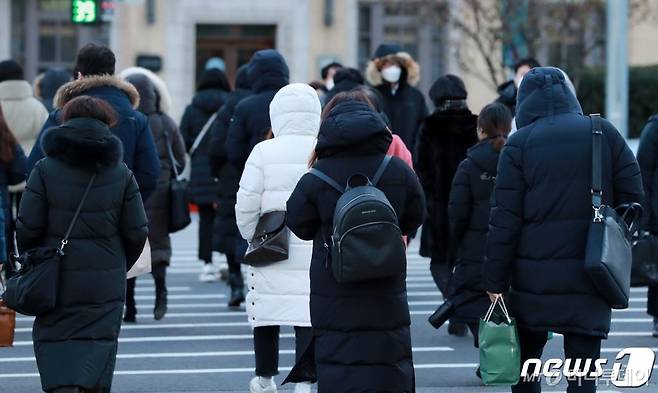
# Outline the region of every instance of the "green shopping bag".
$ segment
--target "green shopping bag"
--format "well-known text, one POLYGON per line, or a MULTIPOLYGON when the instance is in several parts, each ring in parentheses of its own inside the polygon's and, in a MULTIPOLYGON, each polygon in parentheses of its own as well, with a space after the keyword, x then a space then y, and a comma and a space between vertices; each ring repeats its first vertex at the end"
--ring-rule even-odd
POLYGON ((480 371, 484 385, 514 385, 519 383, 521 367, 521 358, 518 334, 515 320, 509 316, 503 298, 494 300, 485 317, 479 320, 479 337, 480 371), (498 304, 504 314, 502 316, 494 312, 498 304))

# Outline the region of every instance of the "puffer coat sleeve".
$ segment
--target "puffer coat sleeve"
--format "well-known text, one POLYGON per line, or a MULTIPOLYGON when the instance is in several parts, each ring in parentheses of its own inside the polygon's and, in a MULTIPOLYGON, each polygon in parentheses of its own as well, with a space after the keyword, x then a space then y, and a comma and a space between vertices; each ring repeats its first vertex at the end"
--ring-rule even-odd
POLYGON ((305 190, 309 189, 310 183, 316 181, 310 174, 306 174, 301 178, 287 202, 287 211, 291 213, 286 216, 286 223, 289 229, 299 238, 305 240, 313 240, 321 225, 321 218, 317 206, 309 198, 305 190))
POLYGON ((471 215, 471 209, 473 201, 468 172, 468 160, 464 160, 460 164, 454 177, 449 198, 448 213, 452 236, 457 243, 462 239, 468 227, 471 215))
POLYGON ((124 197, 119 226, 126 255, 127 270, 131 268, 137 260, 143 250, 148 234, 148 223, 142 200, 140 194, 134 175, 131 175, 126 186, 124 193, 124 197))
POLYGON ((26 166, 27 160, 24 152, 22 147, 17 143, 14 150, 14 156, 12 160, 8 169, 8 185, 15 185, 21 183, 26 180, 26 166))
POLYGON ((522 230, 525 189, 522 167, 522 147, 520 138, 513 138, 519 134, 511 137, 501 153, 494 192, 494 203, 491 212, 487 242, 487 260, 484 266, 484 277, 486 290, 493 293, 501 293, 506 292, 510 284, 510 271, 516 255, 517 241, 522 230))
POLYGON ((227 152, 227 157, 230 162, 239 167, 241 167, 248 153, 248 136, 245 123, 245 118, 246 116, 243 102, 237 106, 233 116, 230 121, 225 147, 227 152))
POLYGON ((22 215, 19 215, 17 222, 17 237, 18 245, 20 250, 25 250, 39 246, 45 234, 47 228, 48 208, 48 203, 45 186, 39 162, 31 173, 27 182, 26 188, 22 196, 21 205, 30 206, 30 209, 25 209, 22 215))
POLYGON ((603 123, 603 128, 607 131, 606 136, 611 139, 609 142, 612 150, 613 170, 613 206, 618 206, 625 203, 641 203, 645 198, 642 187, 642 179, 640 167, 635 156, 625 140, 612 124, 604 118, 603 123))
POLYGON ((399 212, 398 216, 400 231, 405 235, 411 235, 417 228, 421 226, 425 216, 426 202, 425 196, 420 183, 415 173, 406 165, 404 166, 406 186, 406 199, 404 209, 399 212))
POLYGON ((248 240, 252 239, 261 214, 261 206, 264 189, 264 177, 262 155, 259 145, 257 145, 250 154, 245 166, 240 183, 240 187, 237 196, 236 212, 237 224, 241 234, 244 239, 248 240))

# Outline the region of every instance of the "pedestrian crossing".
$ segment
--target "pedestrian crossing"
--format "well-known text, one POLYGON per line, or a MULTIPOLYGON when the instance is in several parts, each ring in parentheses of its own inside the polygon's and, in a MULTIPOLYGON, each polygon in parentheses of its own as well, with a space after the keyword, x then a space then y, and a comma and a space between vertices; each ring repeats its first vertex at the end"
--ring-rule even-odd
MULTIPOLYGON (((154 291, 152 279, 148 276, 137 279, 136 296, 138 313, 136 324, 125 324, 121 331, 113 392, 184 392, 188 391, 233 392, 245 392, 254 364, 251 330, 244 307, 233 311, 226 307, 228 289, 225 283, 199 283, 198 278, 201 266, 196 257, 196 222, 187 229, 173 236, 174 251, 171 266, 168 271, 169 311, 163 321, 154 321, 152 314, 154 291)), ((448 336, 445 327, 436 332, 427 322, 427 318, 442 301, 429 273, 429 260, 418 256, 416 247, 411 246, 408 259, 408 295, 412 324, 412 341, 418 387, 441 393, 441 388, 465 387, 465 392, 482 388, 474 373, 478 360, 478 351, 474 349, 471 337, 463 338, 448 336)), ((31 341, 32 317, 18 316, 15 347, 10 349, 0 349, 0 392, 22 393, 39 391, 38 374, 31 341)), ((658 349, 658 341, 650 336, 651 319, 645 314, 646 288, 632 288, 630 309, 614 311, 610 339, 604 342, 603 355, 613 358, 622 349, 629 346, 640 346, 658 349)), ((280 341, 280 375, 276 381, 281 382, 294 362, 294 335, 292 329, 283 328, 280 341)), ((556 335, 547 348, 546 356, 561 357, 561 337, 556 335)), ((217 255, 218 263, 223 259, 217 255)))

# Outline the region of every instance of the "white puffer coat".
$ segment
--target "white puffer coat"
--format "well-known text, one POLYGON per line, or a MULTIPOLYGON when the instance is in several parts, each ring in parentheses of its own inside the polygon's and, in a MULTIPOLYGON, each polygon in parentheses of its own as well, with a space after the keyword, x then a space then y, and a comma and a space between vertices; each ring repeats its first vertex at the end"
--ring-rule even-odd
MULTIPOLYGON (((288 200, 298 181, 308 170, 308 160, 314 148, 320 124, 321 105, 316 92, 307 84, 291 84, 281 89, 275 96, 270 105, 270 116, 274 138, 257 144, 248 158, 240 183, 240 188, 237 195, 236 214, 237 224, 243 238, 250 240, 253 236, 260 216, 271 211, 284 211, 288 200)), ((247 296, 247 313, 252 327, 277 325, 294 326, 310 326, 309 301, 310 284, 309 279, 309 270, 312 254, 312 242, 303 241, 290 233, 289 260, 278 262, 266 267, 257 268, 249 267, 247 279, 249 292, 247 296)))

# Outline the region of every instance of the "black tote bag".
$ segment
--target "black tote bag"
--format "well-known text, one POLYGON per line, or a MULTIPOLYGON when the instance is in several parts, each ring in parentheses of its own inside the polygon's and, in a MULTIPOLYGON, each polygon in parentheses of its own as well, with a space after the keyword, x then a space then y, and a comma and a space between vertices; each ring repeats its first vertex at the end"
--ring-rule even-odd
POLYGON ((169 184, 169 189, 168 232, 173 233, 181 230, 187 227, 191 222, 191 218, 189 210, 189 203, 188 182, 180 176, 175 158, 172 150, 170 138, 168 132, 164 130, 169 158, 172 166, 173 175, 169 184))
POLYGON ((21 264, 20 270, 6 282, 6 290, 2 297, 8 307, 22 314, 34 316, 43 315, 54 309, 56 305, 59 282, 59 275, 60 263, 71 232, 80 214, 81 209, 88 195, 96 176, 94 173, 90 180, 68 228, 61 242, 60 247, 39 247, 28 250, 15 259, 21 264))
POLYGON ((602 136, 601 119, 599 115, 591 115, 592 127, 592 183, 591 187, 593 214, 589 229, 586 252, 585 269, 593 284, 611 308, 618 309, 628 308, 630 288, 632 259, 631 242, 631 236, 639 220, 641 212, 641 206, 636 203, 620 206, 616 209, 603 204, 602 183, 602 136), (627 223, 627 218, 631 223, 627 223))
POLYGON ((645 287, 651 285, 658 285, 658 238, 652 234, 648 233, 639 233, 637 237, 633 239, 632 258, 633 258, 631 276, 631 287, 645 287))

